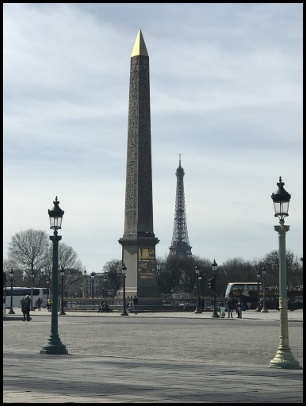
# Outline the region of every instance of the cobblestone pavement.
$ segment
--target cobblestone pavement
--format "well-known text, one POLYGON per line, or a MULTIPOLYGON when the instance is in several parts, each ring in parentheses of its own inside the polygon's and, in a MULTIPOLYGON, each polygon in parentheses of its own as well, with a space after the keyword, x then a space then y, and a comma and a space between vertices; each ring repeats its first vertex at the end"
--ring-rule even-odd
MULTIPOLYGON (((3 323, 3 403, 198 403, 303 403, 303 370, 269 368, 269 362, 275 355, 280 339, 279 312, 270 310, 268 314, 252 311, 244 312, 242 319, 212 318, 210 313, 196 314, 189 312, 141 313, 124 317, 119 313, 67 312, 66 316, 58 316, 60 340, 68 349, 68 355, 55 355, 39 354, 42 347, 47 344, 51 329, 51 314, 45 310, 33 312, 31 322, 21 322, 20 309, 15 309, 16 314, 7 316, 3 323)), ((288 312, 289 342, 292 353, 303 367, 303 313, 301 309, 293 312, 288 312)))

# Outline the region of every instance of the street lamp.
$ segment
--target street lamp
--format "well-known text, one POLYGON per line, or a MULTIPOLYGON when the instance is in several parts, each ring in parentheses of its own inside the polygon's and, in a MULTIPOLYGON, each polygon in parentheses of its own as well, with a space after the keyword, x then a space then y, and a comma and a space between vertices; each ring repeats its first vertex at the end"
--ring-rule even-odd
POLYGON ((265 287, 265 280, 266 270, 264 266, 262 269, 262 289, 263 295, 262 299, 263 299, 262 303, 262 307, 261 312, 266 313, 269 311, 266 308, 266 304, 265 287))
POLYGON ((125 285, 126 273, 127 269, 123 263, 123 265, 121 269, 122 273, 122 277, 123 295, 123 310, 121 314, 121 316, 128 316, 128 312, 126 310, 126 306, 125 289, 125 285))
POLYGON ((7 283, 7 279, 6 272, 3 271, 3 317, 6 317, 6 301, 7 291, 6 287, 7 283))
POLYGON ((84 272, 83 283, 83 298, 88 298, 89 294, 88 293, 88 281, 86 268, 84 272))
POLYGON ((52 278, 52 296, 51 319, 51 333, 47 343, 40 352, 42 354, 68 354, 66 347, 61 341, 58 334, 58 243, 62 237, 58 235, 58 229, 61 229, 62 218, 65 212, 60 209, 57 197, 53 203, 54 205, 52 209, 48 211, 50 222, 50 228, 54 230, 53 235, 49 237, 53 244, 53 255, 52 278))
POLYGON ((103 298, 106 298, 107 296, 107 276, 105 273, 103 276, 103 298))
POLYGON ((280 337, 279 346, 275 356, 270 362, 270 367, 274 368, 299 369, 301 368, 299 362, 295 359, 290 350, 289 345, 288 320, 287 301, 287 286, 286 263, 286 233, 290 227, 284 224, 284 217, 288 216, 288 212, 291 195, 283 188, 284 184, 280 176, 278 184, 277 182, 278 190, 271 195, 274 205, 275 214, 274 216, 279 218, 279 226, 274 226, 274 230, 278 232, 279 240, 279 299, 280 321, 280 337))
POLYGON ((195 269, 195 270, 197 281, 197 297, 196 308, 194 313, 202 313, 200 309, 200 281, 201 279, 199 267, 196 264, 195 269))
POLYGON ((64 310, 64 280, 65 270, 62 268, 60 272, 61 278, 61 313, 60 311, 59 315, 66 315, 65 311, 64 310))
POLYGON ((10 273, 9 271, 11 286, 11 290, 10 305, 10 309, 9 314, 15 314, 15 312, 13 310, 13 283, 14 275, 14 271, 11 267, 10 273))
POLYGON ((217 266, 218 266, 215 260, 215 258, 213 263, 212 263, 213 281, 213 285, 212 287, 214 295, 214 303, 213 307, 214 307, 212 316, 210 317, 220 317, 217 312, 216 307, 216 290, 217 282, 216 284, 217 266))
POLYGON ((259 312, 261 311, 260 306, 260 286, 261 272, 259 271, 258 270, 256 275, 257 277, 257 288, 258 292, 257 297, 257 307, 256 311, 259 312))
POLYGON ((34 311, 35 310, 33 306, 33 290, 34 284, 35 274, 34 270, 32 270, 31 275, 32 279, 31 288, 31 311, 34 311))
POLYGON ((96 272, 92 272, 90 275, 91 279, 91 289, 92 293, 91 291, 92 295, 92 305, 93 307, 94 293, 94 279, 96 274, 94 273, 96 272))

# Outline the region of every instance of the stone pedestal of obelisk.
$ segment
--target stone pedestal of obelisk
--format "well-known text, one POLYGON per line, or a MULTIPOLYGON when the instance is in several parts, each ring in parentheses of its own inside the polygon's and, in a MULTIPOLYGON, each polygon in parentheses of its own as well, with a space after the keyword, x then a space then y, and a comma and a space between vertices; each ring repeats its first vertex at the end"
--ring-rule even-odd
POLYGON ((125 202, 124 235, 119 241, 122 246, 122 263, 127 267, 125 286, 126 297, 136 295, 140 298, 161 296, 156 283, 156 255, 155 248, 159 240, 155 237, 153 229, 152 175, 151 148, 150 96, 149 63, 149 57, 141 30, 139 30, 131 56, 129 98, 128 135, 125 202))

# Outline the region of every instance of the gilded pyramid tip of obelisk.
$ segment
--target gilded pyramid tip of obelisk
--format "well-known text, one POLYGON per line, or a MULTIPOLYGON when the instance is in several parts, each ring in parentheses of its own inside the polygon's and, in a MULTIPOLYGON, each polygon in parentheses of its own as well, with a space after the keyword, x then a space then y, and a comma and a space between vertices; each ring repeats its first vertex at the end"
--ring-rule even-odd
POLYGON ((149 56, 147 50, 143 37, 141 30, 140 28, 139 30, 136 39, 131 56, 131 57, 143 55, 144 56, 149 56))

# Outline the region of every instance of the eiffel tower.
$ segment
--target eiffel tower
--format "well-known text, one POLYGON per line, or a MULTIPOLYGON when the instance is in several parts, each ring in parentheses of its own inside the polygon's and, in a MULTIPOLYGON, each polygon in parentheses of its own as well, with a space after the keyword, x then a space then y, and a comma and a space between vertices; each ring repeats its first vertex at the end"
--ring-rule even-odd
POLYGON ((179 154, 179 166, 176 171, 177 181, 175 210, 173 235, 172 240, 170 248, 169 246, 170 251, 169 255, 184 256, 191 256, 192 254, 188 236, 186 217, 185 206, 184 183, 183 178, 185 173, 183 168, 181 166, 181 154, 179 154))

